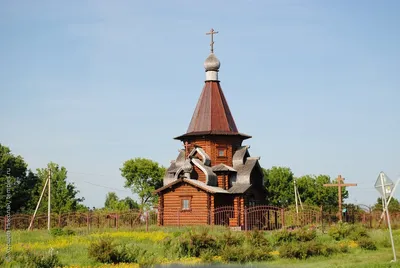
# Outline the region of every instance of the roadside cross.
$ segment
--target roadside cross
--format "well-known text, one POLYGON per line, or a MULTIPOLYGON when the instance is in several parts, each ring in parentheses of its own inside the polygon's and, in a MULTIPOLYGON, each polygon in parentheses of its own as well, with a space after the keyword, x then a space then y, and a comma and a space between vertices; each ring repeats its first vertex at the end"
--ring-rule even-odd
POLYGON ((344 179, 340 174, 337 178, 337 183, 335 184, 325 184, 322 186, 329 187, 338 187, 338 193, 339 211, 339 220, 342 221, 342 187, 351 186, 357 186, 357 184, 353 183, 344 183, 344 179))

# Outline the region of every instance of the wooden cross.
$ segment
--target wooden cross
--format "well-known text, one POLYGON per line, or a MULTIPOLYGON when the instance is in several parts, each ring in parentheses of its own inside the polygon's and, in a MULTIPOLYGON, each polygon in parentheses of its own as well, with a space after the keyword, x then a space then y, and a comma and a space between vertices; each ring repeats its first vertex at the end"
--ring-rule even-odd
POLYGON ((353 183, 344 183, 344 179, 340 174, 337 179, 337 183, 335 184, 323 184, 323 186, 328 187, 338 187, 338 192, 339 210, 339 220, 342 221, 342 187, 349 186, 357 186, 357 184, 353 183))
POLYGON ((212 54, 214 50, 213 47, 214 43, 213 39, 213 35, 218 33, 219 32, 215 32, 214 29, 211 29, 210 32, 206 33, 206 35, 211 35, 211 45, 210 43, 211 48, 211 52, 212 54))

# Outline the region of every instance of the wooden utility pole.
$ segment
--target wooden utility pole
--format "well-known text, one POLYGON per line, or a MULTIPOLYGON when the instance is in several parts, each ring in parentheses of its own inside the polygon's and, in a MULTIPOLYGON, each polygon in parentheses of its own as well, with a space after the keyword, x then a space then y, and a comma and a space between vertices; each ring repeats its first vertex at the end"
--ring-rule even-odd
POLYGON ((339 216, 339 220, 342 221, 342 187, 351 186, 357 186, 357 184, 353 183, 344 183, 344 179, 340 174, 337 179, 337 183, 335 184, 325 184, 322 186, 329 187, 338 187, 338 192, 339 216))
POLYGON ((39 207, 44 193, 46 189, 47 184, 48 186, 48 191, 49 189, 48 196, 49 194, 48 209, 48 230, 50 226, 50 184, 51 174, 51 170, 49 169, 48 177, 45 182, 45 184, 42 191, 38 202, 32 218, 29 225, 28 230, 31 230, 33 225, 34 220, 39 207))

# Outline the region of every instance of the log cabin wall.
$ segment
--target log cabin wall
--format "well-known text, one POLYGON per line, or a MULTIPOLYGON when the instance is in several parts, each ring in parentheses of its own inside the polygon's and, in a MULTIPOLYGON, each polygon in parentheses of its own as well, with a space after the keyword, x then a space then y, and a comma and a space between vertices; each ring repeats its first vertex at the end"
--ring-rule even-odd
POLYGON ((233 136, 209 136, 207 137, 195 137, 186 140, 188 143, 186 151, 186 158, 195 147, 195 145, 200 147, 209 155, 211 162, 211 166, 217 165, 222 163, 232 167, 233 163, 232 160, 234 152, 241 146, 242 141, 240 138, 233 136), (220 150, 224 150, 225 153, 224 156, 219 156, 220 150))
MULTIPOLYGON (((174 187, 170 190, 166 190, 162 196, 163 204, 164 208, 163 213, 162 225, 166 226, 171 225, 177 225, 181 226, 190 225, 201 225, 208 224, 208 217, 209 211, 207 207, 208 199, 208 194, 205 192, 186 183, 182 183, 174 187), (182 204, 183 200, 190 200, 190 209, 186 210, 182 209, 182 204)), ((214 200, 211 200, 211 205, 213 205, 214 200)))

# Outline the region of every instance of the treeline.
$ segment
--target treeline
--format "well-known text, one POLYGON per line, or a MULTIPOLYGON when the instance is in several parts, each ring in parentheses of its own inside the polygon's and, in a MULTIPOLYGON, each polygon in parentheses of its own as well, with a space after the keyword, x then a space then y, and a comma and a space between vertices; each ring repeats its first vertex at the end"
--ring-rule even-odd
MULTIPOLYGON (((8 211, 12 214, 19 213, 33 213, 39 200, 42 190, 51 171, 51 210, 55 213, 63 213, 67 212, 87 209, 82 203, 84 199, 77 196, 79 192, 76 188, 74 184, 67 182, 67 172, 66 168, 51 162, 45 167, 32 171, 22 157, 13 155, 9 148, 0 144, 0 215, 6 215, 8 211)), ((43 197, 40 207, 38 209, 39 213, 47 211, 47 207, 48 193, 46 192, 43 197)))
MULTIPOLYGON (((84 198, 79 196, 79 191, 73 183, 67 182, 67 172, 66 168, 55 163, 49 163, 46 167, 32 171, 22 157, 13 155, 8 147, 0 144, 0 215, 7 215, 7 205, 10 204, 10 213, 33 213, 40 197, 41 192, 45 184, 50 170, 51 174, 51 210, 55 213, 63 213, 77 211, 86 211, 90 209, 83 204, 84 198)), ((296 184, 300 199, 303 204, 310 205, 323 206, 325 210, 337 211, 338 205, 338 187, 324 187, 323 184, 336 183, 336 179, 332 179, 327 175, 307 175, 296 178, 289 167, 273 167, 269 169, 263 169, 264 175, 264 186, 267 192, 267 203, 274 206, 285 207, 295 204, 295 189, 294 184, 296 184)), ((103 208, 90 208, 98 210, 119 211, 134 209, 151 208, 157 204, 157 196, 153 194, 154 190, 162 186, 165 168, 152 160, 143 158, 134 158, 124 162, 120 171, 125 180, 124 187, 129 189, 138 196, 137 202, 129 197, 121 199, 113 192, 107 194, 103 208)), ((37 212, 44 214, 47 210, 47 190, 37 212)), ((390 211, 400 212, 400 203, 393 198, 389 207, 390 211)), ((343 186, 342 191, 342 201, 349 197, 348 191, 343 186)), ((381 202, 379 198, 373 209, 382 210, 381 202)))

